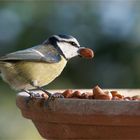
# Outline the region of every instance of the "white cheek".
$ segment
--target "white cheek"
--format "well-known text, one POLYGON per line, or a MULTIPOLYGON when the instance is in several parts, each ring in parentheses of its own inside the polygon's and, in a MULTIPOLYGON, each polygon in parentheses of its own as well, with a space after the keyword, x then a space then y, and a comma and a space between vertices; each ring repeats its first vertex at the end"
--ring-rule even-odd
POLYGON ((78 55, 78 51, 79 49, 75 47, 74 47, 71 45, 67 43, 63 42, 58 42, 58 44, 63 53, 66 57, 68 59, 69 59, 78 55))

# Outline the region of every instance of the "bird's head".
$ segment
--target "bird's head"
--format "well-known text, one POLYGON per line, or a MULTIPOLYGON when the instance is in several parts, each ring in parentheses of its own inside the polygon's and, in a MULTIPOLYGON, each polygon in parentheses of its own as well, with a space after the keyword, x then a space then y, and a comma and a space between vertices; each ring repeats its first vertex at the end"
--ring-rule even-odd
MULTIPOLYGON (((47 41, 43 42, 46 44, 47 43, 52 45, 57 48, 59 52, 68 60, 76 56, 80 56, 85 57, 83 54, 85 53, 80 53, 84 51, 83 50, 87 49, 83 47, 80 47, 80 45, 76 38, 72 37, 74 36, 66 35, 54 35, 50 37, 49 37, 47 41)), ((91 55, 92 55, 93 58, 93 50, 91 55)))

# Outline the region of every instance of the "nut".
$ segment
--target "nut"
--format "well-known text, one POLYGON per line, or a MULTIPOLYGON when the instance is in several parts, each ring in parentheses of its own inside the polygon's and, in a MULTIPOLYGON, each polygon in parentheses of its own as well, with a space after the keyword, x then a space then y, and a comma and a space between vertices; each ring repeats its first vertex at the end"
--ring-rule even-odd
POLYGON ((48 95, 44 93, 42 93, 41 96, 42 98, 47 99, 48 99, 48 95))
POLYGON ((89 99, 93 99, 93 93, 91 92, 86 92, 84 93, 88 96, 85 96, 89 99))
POLYGON ((132 100, 140 100, 140 95, 136 95, 132 97, 132 100))
POLYGON ((93 58, 94 56, 94 54, 93 50, 92 50, 88 48, 80 48, 79 53, 82 57, 89 59, 93 58))
POLYGON ((122 95, 117 91, 110 91, 113 97, 117 97, 123 99, 125 97, 122 95))
POLYGON ((72 98, 80 98, 81 94, 81 92, 79 91, 74 91, 74 93, 72 93, 72 98))
POLYGON ((123 99, 116 96, 112 97, 112 100, 123 100, 123 99))
POLYGON ((98 85, 93 88, 93 93, 94 99, 108 100, 111 100, 112 99, 112 95, 108 92, 104 92, 98 85))
POLYGON ((123 99, 126 101, 128 101, 132 100, 132 97, 124 97, 123 99))
POLYGON ((86 93, 82 93, 80 97, 82 99, 88 99, 88 94, 86 93))
POLYGON ((111 93, 112 92, 106 91, 103 92, 110 97, 111 100, 112 98, 113 97, 111 93))
MULTIPOLYGON (((81 93, 81 92, 77 90, 73 92, 71 89, 66 90, 61 94, 66 98, 75 98, 86 99, 90 99, 105 100, 116 100, 127 101, 136 100, 140 101, 140 95, 138 95, 131 97, 127 96, 125 97, 118 92, 120 91, 114 90, 110 91, 106 91, 102 90, 98 85, 94 87, 92 92, 87 92, 81 93)), ((44 99, 48 97, 44 95, 41 96, 45 98, 44 99)))
POLYGON ((71 98, 72 96, 72 92, 74 92, 70 89, 65 90, 62 94, 65 98, 71 98))
POLYGON ((99 94, 95 96, 94 95, 94 99, 107 100, 111 100, 110 96, 109 96, 106 94, 99 94))
POLYGON ((93 90, 93 95, 104 94, 104 92, 98 85, 94 87, 93 90))

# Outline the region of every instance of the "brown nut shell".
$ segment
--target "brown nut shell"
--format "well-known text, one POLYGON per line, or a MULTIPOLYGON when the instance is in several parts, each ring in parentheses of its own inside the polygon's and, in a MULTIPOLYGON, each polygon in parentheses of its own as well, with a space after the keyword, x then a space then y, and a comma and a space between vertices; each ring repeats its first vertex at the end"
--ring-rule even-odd
POLYGON ((94 87, 93 90, 93 95, 104 94, 104 92, 98 85, 94 87))
POLYGON ((81 92, 79 91, 74 91, 72 95, 72 98, 80 98, 81 94, 81 92))
POLYGON ((110 98, 110 96, 106 94, 97 94, 99 95, 94 95, 94 99, 107 100, 111 100, 113 98, 110 98))
POLYGON ((79 54, 83 57, 89 59, 93 58, 94 57, 94 53, 92 49, 86 48, 80 48, 79 50, 79 54))
POLYGON ((128 101, 132 100, 132 97, 124 97, 123 99, 126 101, 128 101))
POLYGON ((111 100, 112 99, 112 95, 110 94, 111 93, 106 91, 105 93, 98 85, 93 88, 93 93, 94 99, 107 100, 111 100))
POLYGON ((88 94, 86 93, 82 93, 80 97, 82 99, 88 99, 88 94))
POLYGON ((113 97, 115 97, 115 96, 122 99, 125 97, 118 92, 119 91, 113 90, 115 91, 110 91, 113 97))
POLYGON ((125 100, 121 98, 120 98, 116 96, 115 96, 111 98, 113 99, 111 100, 125 100))
POLYGON ((66 98, 71 98, 73 93, 74 92, 70 89, 68 89, 66 90, 61 94, 66 98))
POLYGON ((136 95, 132 97, 132 100, 139 100, 140 102, 140 95, 136 95))

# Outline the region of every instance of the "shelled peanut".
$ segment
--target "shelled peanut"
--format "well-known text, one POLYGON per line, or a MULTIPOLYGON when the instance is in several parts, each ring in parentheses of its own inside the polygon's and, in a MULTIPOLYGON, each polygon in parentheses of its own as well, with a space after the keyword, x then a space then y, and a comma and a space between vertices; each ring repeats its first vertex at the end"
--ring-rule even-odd
POLYGON ((64 97, 65 98, 74 98, 85 99, 89 99, 104 100, 120 100, 124 101, 122 100, 126 101, 135 100, 140 101, 140 95, 136 95, 132 97, 127 97, 126 95, 126 97, 120 93, 120 92, 116 90, 110 91, 106 91, 102 90, 98 85, 94 87, 92 91, 93 92, 83 92, 82 94, 82 92, 78 90, 74 91, 70 89, 64 91, 62 94, 64 97))

